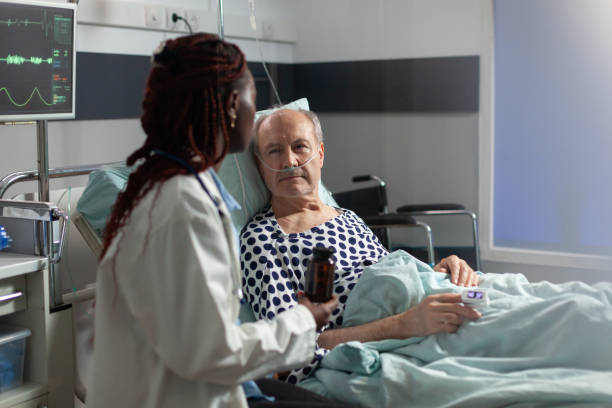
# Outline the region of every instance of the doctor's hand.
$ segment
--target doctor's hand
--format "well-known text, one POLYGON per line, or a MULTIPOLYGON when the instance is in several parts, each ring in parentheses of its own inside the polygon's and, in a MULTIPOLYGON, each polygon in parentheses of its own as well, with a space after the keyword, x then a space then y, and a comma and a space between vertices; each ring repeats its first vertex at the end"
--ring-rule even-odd
POLYGON ((442 259, 438 264, 433 267, 434 271, 451 274, 450 278, 451 282, 459 286, 463 286, 467 287, 472 286, 478 286, 479 280, 478 276, 467 263, 466 261, 454 255, 442 259))
POLYGON ((422 300, 419 304, 413 307, 400 315, 403 321, 401 324, 406 330, 405 337, 418 337, 430 335, 443 332, 450 333, 456 332, 461 324, 466 320, 478 320, 482 315, 477 311, 469 307, 465 306, 461 303, 461 295, 456 293, 439 294, 431 295, 422 300))
POLYGON ((326 324, 327 324, 332 313, 336 308, 338 304, 338 301, 336 297, 333 297, 329 300, 327 302, 314 304, 307 298, 303 295, 298 295, 298 303, 303 305, 309 309, 315 320, 316 324, 316 329, 318 330, 326 324))

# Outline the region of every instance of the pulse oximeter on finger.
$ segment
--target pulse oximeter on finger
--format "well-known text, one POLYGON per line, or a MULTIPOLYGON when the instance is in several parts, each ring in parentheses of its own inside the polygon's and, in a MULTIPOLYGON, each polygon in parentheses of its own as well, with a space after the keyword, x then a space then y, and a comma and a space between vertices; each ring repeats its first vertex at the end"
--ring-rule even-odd
POLYGON ((489 298, 486 291, 484 289, 474 288, 469 288, 464 290, 461 294, 462 303, 468 306, 473 307, 485 307, 489 305, 489 298))

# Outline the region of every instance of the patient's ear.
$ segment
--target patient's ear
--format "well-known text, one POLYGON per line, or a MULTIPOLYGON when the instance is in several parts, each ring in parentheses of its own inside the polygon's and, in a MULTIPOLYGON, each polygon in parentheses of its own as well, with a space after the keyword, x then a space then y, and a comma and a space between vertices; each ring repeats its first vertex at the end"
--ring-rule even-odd
POLYGON ((322 141, 320 144, 319 154, 320 158, 320 165, 321 169, 323 167, 324 157, 324 145, 322 141))

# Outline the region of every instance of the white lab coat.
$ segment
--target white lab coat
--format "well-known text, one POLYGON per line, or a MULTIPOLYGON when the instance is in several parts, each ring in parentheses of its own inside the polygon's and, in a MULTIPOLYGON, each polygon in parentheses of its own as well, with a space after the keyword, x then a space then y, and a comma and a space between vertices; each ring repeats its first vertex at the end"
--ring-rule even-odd
POLYGON ((95 315, 95 340, 93 361, 86 404, 88 408, 155 407, 247 407, 240 383, 277 371, 282 371, 305 365, 313 357, 315 342, 315 322, 309 311, 301 305, 278 315, 275 320, 236 325, 239 303, 236 292, 241 286, 241 273, 227 209, 210 174, 205 172, 200 174, 207 188, 220 202, 224 217, 220 217, 218 210, 193 176, 177 176, 150 191, 133 211, 128 225, 112 243, 98 270, 95 315))

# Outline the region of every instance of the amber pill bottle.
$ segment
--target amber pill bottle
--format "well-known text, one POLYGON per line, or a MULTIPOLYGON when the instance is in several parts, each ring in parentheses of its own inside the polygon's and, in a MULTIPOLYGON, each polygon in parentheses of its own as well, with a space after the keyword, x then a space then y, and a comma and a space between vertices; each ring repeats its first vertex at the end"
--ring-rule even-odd
POLYGON ((334 262, 332 258, 334 250, 322 247, 315 247, 313 250, 313 256, 309 263, 305 281, 305 294, 307 298, 313 302, 324 302, 328 300, 332 297, 335 266, 334 262))

